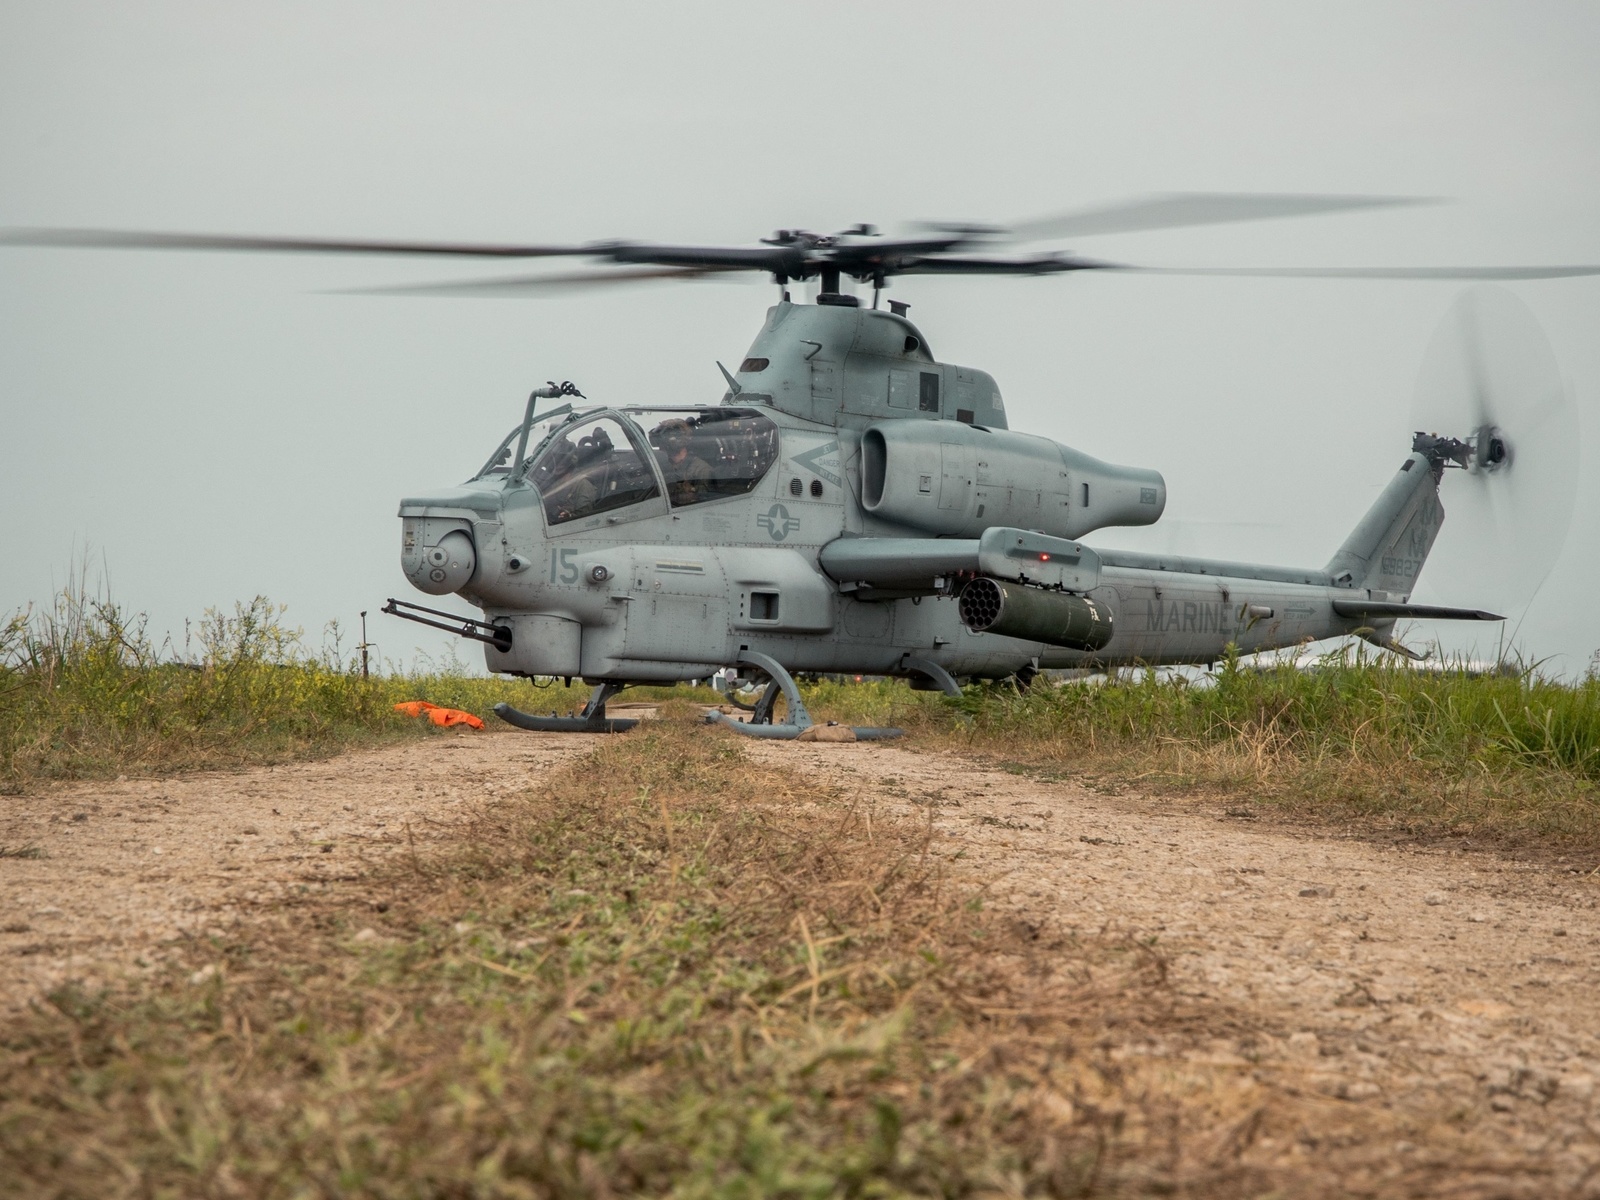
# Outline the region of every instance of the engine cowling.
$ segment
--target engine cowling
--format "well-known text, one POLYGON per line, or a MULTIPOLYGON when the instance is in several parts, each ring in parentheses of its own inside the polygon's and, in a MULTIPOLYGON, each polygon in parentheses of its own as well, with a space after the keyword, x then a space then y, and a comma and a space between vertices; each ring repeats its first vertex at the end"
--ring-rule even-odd
POLYGON ((867 512, 883 519, 942 536, 974 537, 992 526, 1011 526, 1071 539, 1102 527, 1152 524, 1163 513, 1166 496, 1165 481, 1158 471, 1106 463, 1047 438, 1006 430, 994 430, 955 422, 902 420, 875 424, 864 431, 862 443, 862 503, 867 512))

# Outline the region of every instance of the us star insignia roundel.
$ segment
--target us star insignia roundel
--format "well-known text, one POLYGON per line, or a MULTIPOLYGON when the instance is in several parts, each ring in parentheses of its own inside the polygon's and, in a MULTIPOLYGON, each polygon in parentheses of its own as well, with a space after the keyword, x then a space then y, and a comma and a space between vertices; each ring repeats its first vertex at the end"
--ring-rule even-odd
POLYGON ((773 541, 781 542, 791 533, 799 528, 800 522, 798 518, 791 516, 786 507, 780 503, 774 503, 767 512, 756 517, 758 525, 769 533, 773 541))

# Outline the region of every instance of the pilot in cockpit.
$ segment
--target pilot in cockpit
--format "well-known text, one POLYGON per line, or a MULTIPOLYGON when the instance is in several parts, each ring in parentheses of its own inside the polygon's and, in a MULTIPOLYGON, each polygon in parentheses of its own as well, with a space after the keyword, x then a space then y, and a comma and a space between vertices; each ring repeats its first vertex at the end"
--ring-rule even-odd
POLYGON ((694 453, 691 444, 691 427, 685 419, 673 418, 664 422, 651 432, 650 440, 660 450, 659 459, 672 505, 676 507, 696 503, 708 498, 713 475, 711 468, 701 457, 694 453))

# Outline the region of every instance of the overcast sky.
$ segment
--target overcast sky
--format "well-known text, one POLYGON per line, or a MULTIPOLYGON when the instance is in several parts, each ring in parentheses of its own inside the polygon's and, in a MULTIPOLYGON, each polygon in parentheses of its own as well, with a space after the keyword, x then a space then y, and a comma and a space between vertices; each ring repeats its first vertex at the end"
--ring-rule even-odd
MULTIPOLYGON (((1449 197, 1449 205, 1082 240, 1073 250, 1145 264, 1600 264, 1600 5, 1574 4, 782 4, 565 5, 0 3, 0 223, 371 237, 574 241, 614 237, 748 242, 775 229, 955 218, 1000 221, 1147 193, 1184 190, 1343 192, 1449 197)), ((387 595, 411 595, 398 570, 397 499, 469 475, 518 416, 530 385, 571 377, 597 402, 713 402, 723 390, 714 362, 740 359, 774 294, 764 281, 660 285, 517 301, 337 295, 334 288, 493 275, 473 264, 0 248, 0 612, 46 599, 84 549, 159 633, 216 606, 265 592, 311 633, 370 609, 374 639, 399 661, 444 644, 376 612, 387 595)), ((1386 482, 1408 448, 1411 395, 1430 335, 1460 290, 1456 284, 1070 276, 1035 280, 908 279, 894 286, 939 357, 993 373, 1015 426, 1166 474, 1172 529, 1088 540, 1320 566, 1386 482)), ((1585 473, 1564 554, 1517 627, 1523 652, 1579 672, 1600 647, 1600 478, 1600 279, 1511 285, 1546 330, 1583 421, 1585 473)), ((1448 520, 1419 598, 1473 606, 1506 595, 1491 531, 1448 520)))

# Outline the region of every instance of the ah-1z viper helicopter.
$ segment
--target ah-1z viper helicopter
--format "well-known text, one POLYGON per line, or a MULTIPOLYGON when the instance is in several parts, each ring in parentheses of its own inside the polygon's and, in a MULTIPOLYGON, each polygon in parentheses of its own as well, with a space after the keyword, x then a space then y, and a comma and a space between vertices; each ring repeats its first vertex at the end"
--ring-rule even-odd
MULTIPOLYGON (((514 294, 595 281, 689 278, 742 270, 769 273, 781 294, 718 402, 693 407, 591 406, 571 383, 535 390, 520 421, 469 482, 402 500, 402 571, 428 595, 457 594, 483 612, 474 620, 396 600, 384 610, 482 642, 490 671, 525 677, 581 677, 596 689, 580 717, 534 717, 501 704, 500 716, 523 729, 611 731, 634 723, 605 717, 606 701, 628 685, 699 679, 731 665, 770 681, 749 722, 727 722, 748 735, 794 738, 812 722, 793 682, 794 671, 893 675, 959 695, 959 677, 1031 679, 1042 668, 1196 663, 1350 634, 1403 653, 1391 631, 1402 618, 1502 620, 1486 610, 1415 605, 1409 599, 1444 518, 1438 487, 1449 468, 1487 479, 1515 463, 1515 440, 1485 415, 1460 438, 1419 432, 1391 482, 1324 567, 1302 569, 1089 548, 1079 539, 1098 528, 1153 524, 1166 508, 1166 485, 1157 470, 1109 464, 1054 440, 1009 429, 999 388, 987 372, 940 362, 902 303, 878 304, 889 278, 912 274, 1047 274, 1139 268, 1060 253, 999 255, 1007 242, 1314 213, 1405 202, 1373 197, 1182 195, 1153 198, 1011 226, 934 226, 914 237, 884 237, 866 225, 832 236, 785 229, 754 247, 670 246, 619 241, 554 247, 317 240, 33 229, 0 234, 13 243, 147 248, 409 254, 503 258, 585 257, 613 264, 612 270, 387 290, 439 294, 514 294), (794 304, 788 283, 818 280, 815 304, 794 304), (873 285, 871 308, 840 289, 843 278, 873 285), (781 693, 788 720, 772 720, 781 693), (540 414, 539 400, 569 400, 540 414)), ((1528 279, 1600 274, 1600 267, 1202 269, 1191 273, 1442 279, 1528 279)), ((898 732, 859 728, 861 738, 898 732)))

